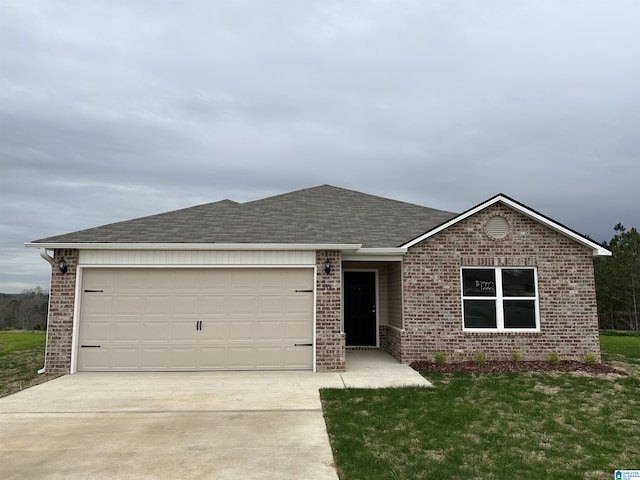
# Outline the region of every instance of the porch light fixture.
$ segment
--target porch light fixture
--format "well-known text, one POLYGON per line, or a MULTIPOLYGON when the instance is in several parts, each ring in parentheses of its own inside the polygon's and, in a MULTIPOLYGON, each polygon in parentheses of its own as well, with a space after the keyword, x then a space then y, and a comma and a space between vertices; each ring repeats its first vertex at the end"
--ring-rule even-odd
POLYGON ((58 262, 58 267, 60 271, 62 274, 66 274, 68 270, 68 268, 66 260, 62 256, 58 262))
POLYGON ((327 257, 325 260, 324 265, 324 269, 326 275, 330 274, 331 270, 331 263, 329 258, 327 257))

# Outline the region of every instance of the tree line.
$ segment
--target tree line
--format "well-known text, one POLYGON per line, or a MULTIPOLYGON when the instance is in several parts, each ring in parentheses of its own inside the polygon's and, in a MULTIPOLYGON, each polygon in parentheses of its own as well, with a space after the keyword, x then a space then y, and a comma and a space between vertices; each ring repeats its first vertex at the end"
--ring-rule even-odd
POLYGON ((628 230, 619 222, 614 228, 615 234, 610 242, 604 242, 603 246, 612 251, 612 257, 594 257, 594 267, 598 307, 599 325, 601 329, 633 330, 640 331, 640 234, 635 227, 628 230))
POLYGON ((46 330, 49 295, 39 287, 34 288, 36 289, 25 290, 20 294, 0 294, 0 329, 46 330))

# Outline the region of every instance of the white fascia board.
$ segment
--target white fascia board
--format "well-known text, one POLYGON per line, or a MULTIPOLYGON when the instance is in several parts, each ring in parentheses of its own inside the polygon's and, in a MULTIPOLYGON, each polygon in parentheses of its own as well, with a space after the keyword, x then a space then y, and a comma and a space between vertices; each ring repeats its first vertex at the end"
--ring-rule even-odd
POLYGON ((408 248, 438 233, 496 203, 501 202, 522 214, 554 230, 587 247, 592 249, 593 256, 612 256, 611 251, 560 224, 555 222, 548 218, 503 195, 499 195, 465 212, 443 224, 431 230, 402 246, 408 248))
POLYGON ((392 248, 363 248, 351 253, 342 255, 342 261, 401 261, 403 257, 407 252, 407 248, 401 247, 394 247, 392 248))
POLYGON ((363 244, 291 244, 269 243, 237 243, 233 244, 211 243, 24 243, 25 247, 29 248, 64 249, 93 250, 255 250, 302 250, 306 251, 315 250, 337 250, 349 252, 355 252, 361 248, 363 244))

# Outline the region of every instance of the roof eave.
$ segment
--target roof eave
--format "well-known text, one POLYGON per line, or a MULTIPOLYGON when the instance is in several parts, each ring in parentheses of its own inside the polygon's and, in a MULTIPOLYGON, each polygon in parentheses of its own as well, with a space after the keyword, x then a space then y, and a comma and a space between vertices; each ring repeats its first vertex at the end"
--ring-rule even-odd
POLYGON ((66 243, 31 242, 23 244, 28 248, 45 248, 50 250, 61 249, 96 250, 254 250, 272 250, 280 251, 289 250, 305 251, 324 250, 339 250, 345 252, 355 252, 361 248, 363 244, 304 244, 282 243, 66 243))
POLYGON ((514 200, 503 194, 499 194, 490 199, 474 207, 446 222, 426 232, 420 236, 400 246, 408 248, 438 233, 463 220, 492 205, 500 202, 524 215, 545 225, 555 231, 591 249, 593 256, 611 256, 612 252, 597 243, 539 213, 514 200))

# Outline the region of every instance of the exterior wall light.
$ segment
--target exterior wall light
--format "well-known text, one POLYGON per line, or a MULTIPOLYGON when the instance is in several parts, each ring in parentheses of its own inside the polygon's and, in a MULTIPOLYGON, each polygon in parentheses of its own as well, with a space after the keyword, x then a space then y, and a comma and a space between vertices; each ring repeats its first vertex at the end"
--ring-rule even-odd
POLYGON ((329 258, 327 257, 325 260, 324 265, 324 269, 326 275, 330 274, 331 270, 331 263, 329 258))
POLYGON ((62 274, 66 274, 68 270, 68 266, 66 260, 62 256, 58 262, 58 267, 60 271, 62 274))

